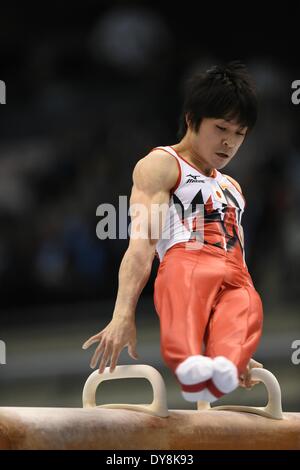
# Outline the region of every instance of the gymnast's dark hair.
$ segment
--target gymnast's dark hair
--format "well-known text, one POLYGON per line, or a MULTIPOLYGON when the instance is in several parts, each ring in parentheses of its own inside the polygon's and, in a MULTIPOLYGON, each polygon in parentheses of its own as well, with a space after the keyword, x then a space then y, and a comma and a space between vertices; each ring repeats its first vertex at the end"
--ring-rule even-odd
POLYGON ((197 73, 188 80, 185 92, 185 96, 178 135, 180 139, 186 134, 187 128, 186 118, 188 119, 189 125, 196 133, 199 129, 200 125, 203 118, 220 118, 228 120, 235 120, 239 123, 241 127, 246 127, 250 130, 255 124, 257 117, 257 98, 254 85, 248 72, 245 65, 237 61, 233 61, 223 66, 214 66, 205 72, 197 73))

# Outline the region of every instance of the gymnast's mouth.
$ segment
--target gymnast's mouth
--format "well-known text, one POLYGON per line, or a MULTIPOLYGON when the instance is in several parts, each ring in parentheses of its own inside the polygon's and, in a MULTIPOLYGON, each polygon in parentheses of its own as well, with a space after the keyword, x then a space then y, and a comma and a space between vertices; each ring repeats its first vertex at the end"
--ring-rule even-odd
POLYGON ((230 157, 228 156, 230 155, 225 154, 227 153, 220 152, 216 152, 216 155, 220 157, 225 159, 230 157))

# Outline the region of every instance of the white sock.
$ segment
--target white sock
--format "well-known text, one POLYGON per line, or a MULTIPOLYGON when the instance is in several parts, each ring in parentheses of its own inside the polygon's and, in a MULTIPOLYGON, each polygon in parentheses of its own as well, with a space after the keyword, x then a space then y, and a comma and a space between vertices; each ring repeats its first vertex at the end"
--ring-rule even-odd
POLYGON ((189 392, 181 391, 182 395, 185 400, 190 402, 205 401, 210 403, 215 401, 219 399, 213 395, 207 388, 206 388, 201 391, 197 392, 189 392))
POLYGON ((190 356, 178 365, 175 372, 179 380, 182 384, 188 385, 192 385, 203 382, 211 378, 212 378, 214 370, 213 367, 214 363, 212 359, 206 356, 199 355, 190 356))
POLYGON ((238 380, 238 372, 236 367, 234 363, 228 359, 222 356, 218 356, 213 359, 213 366, 214 370, 212 378, 213 382, 220 392, 224 393, 224 394, 232 392, 238 385, 239 381, 238 380))

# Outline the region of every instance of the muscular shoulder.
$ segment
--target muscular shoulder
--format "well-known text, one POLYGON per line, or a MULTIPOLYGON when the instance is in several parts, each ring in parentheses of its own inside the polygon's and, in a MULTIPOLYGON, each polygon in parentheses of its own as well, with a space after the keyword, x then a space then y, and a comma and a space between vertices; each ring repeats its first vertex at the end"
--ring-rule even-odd
POLYGON ((175 186, 179 173, 178 165, 175 158, 166 152, 161 150, 154 150, 138 161, 133 172, 133 180, 134 184, 137 188, 151 191, 170 190, 175 186))
POLYGON ((233 185, 237 188, 240 193, 242 193, 242 190, 240 185, 235 179, 228 175, 223 174, 225 175, 224 176, 230 180, 233 185))

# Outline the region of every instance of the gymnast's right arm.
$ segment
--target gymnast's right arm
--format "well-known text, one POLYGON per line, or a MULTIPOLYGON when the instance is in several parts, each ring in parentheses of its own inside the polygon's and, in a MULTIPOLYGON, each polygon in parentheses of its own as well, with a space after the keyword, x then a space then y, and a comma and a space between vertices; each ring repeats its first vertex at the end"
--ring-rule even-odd
POLYGON ((85 342, 82 347, 86 349, 94 343, 99 343, 91 360, 90 367, 95 368, 100 358, 99 373, 104 371, 106 365, 110 360, 110 373, 115 369, 120 354, 123 348, 128 346, 128 353, 132 358, 137 359, 136 344, 135 310, 140 295, 149 278, 154 257, 156 244, 161 234, 169 201, 171 188, 175 186, 178 175, 178 168, 174 157, 160 150, 154 150, 136 164, 133 173, 133 186, 130 199, 131 228, 129 245, 120 265, 118 291, 112 318, 105 328, 85 342))

